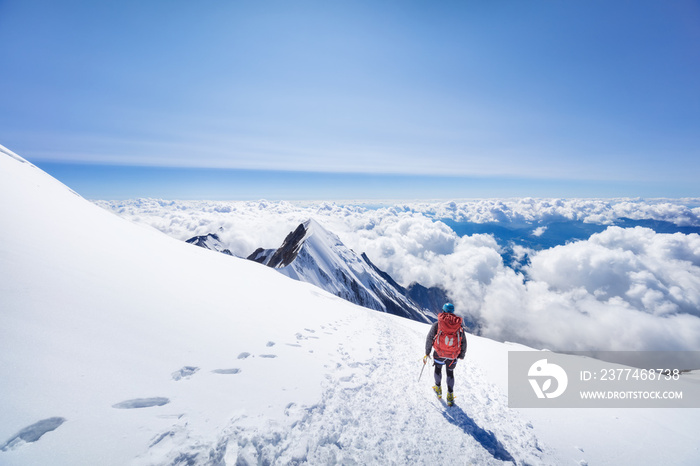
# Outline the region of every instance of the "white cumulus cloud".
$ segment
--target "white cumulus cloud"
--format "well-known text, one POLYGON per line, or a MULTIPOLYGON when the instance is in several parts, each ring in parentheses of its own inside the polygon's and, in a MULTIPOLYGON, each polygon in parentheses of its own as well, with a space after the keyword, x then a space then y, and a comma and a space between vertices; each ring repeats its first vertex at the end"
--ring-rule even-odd
POLYGON ((128 201, 100 201, 96 203, 132 220, 150 225, 180 240, 215 232, 234 254, 245 257, 258 247, 277 248, 288 233, 307 218, 315 218, 357 252, 366 252, 373 262, 405 286, 415 281, 427 286, 440 286, 447 290, 460 312, 480 321, 482 334, 500 340, 517 341, 540 348, 564 350, 669 350, 673 349, 700 350, 700 237, 696 234, 658 234, 649 229, 610 227, 588 239, 540 251, 516 247, 512 251, 516 258, 530 257, 530 263, 517 272, 503 263, 500 246, 492 235, 459 236, 438 218, 477 222, 528 223, 566 220, 609 223, 619 218, 656 219, 683 225, 699 225, 700 209, 687 207, 678 201, 604 200, 552 200, 528 199, 394 204, 374 209, 360 204, 266 202, 170 201, 141 199, 128 201))

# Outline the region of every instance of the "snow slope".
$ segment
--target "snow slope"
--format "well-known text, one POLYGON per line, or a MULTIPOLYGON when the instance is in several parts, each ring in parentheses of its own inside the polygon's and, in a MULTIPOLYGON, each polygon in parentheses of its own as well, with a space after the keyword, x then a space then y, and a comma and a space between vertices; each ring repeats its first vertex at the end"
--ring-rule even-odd
POLYGON ((151 229, 127 222, 82 199, 54 179, 0 146, 0 368, 0 465, 247 464, 580 464, 697 464, 699 420, 694 410, 517 411, 507 408, 504 361, 511 346, 471 336, 468 356, 457 369, 457 407, 448 410, 431 396, 429 369, 417 383, 427 325, 358 307, 310 285, 294 281, 265 266, 188 245, 151 229))

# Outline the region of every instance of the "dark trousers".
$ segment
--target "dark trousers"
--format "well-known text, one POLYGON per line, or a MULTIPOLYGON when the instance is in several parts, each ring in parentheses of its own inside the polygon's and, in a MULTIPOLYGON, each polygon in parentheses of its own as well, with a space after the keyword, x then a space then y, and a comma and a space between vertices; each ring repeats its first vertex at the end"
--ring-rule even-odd
POLYGON ((456 359, 448 359, 434 358, 434 362, 435 370, 434 374, 435 378, 435 383, 437 386, 441 386, 442 378, 442 367, 445 366, 446 372, 446 379, 448 392, 453 392, 454 382, 454 369, 456 365, 457 361, 456 359))

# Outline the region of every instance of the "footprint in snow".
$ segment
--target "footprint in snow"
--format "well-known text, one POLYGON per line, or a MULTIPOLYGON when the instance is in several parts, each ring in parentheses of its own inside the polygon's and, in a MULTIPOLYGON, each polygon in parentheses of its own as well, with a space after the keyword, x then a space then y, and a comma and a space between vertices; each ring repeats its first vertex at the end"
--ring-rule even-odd
POLYGON ((195 373, 199 370, 199 367, 189 366, 184 366, 184 367, 172 373, 171 376, 173 380, 178 381, 182 379, 188 379, 195 373))
POLYGON ((13 450, 27 443, 37 442, 43 435, 56 429, 66 421, 66 419, 61 417, 51 417, 53 418, 44 419, 22 429, 0 446, 0 451, 6 451, 13 450))
POLYGON ((243 352, 239 354, 237 358, 240 359, 245 359, 251 356, 251 354, 247 352, 243 352))
POLYGON ((276 343, 272 341, 268 341, 266 345, 267 347, 271 347, 275 345, 276 343))
POLYGON ((260 357, 265 358, 275 358, 278 356, 274 354, 261 354, 260 357))
MULTIPOLYGON (((305 335, 301 333, 296 333, 295 336, 298 341, 302 340, 313 339, 319 339, 319 337, 311 335, 305 335)), ((304 329, 307 330, 308 332, 308 329, 304 329)))
POLYGON ((216 369, 211 372, 218 374, 230 375, 237 374, 241 372, 241 369, 237 368, 232 368, 228 369, 216 369))
POLYGON ((171 401, 167 398, 163 397, 154 397, 150 398, 140 398, 122 401, 122 402, 112 405, 113 408, 120 409, 135 409, 151 407, 162 406, 169 403, 171 401))

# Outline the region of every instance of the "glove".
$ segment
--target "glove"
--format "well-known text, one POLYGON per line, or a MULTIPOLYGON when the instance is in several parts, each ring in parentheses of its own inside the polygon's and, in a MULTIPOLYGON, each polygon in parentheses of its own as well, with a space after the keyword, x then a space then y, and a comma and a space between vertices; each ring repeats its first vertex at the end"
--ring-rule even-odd
POLYGON ((426 364, 428 360, 429 356, 430 355, 425 355, 423 359, 424 364, 426 364))

